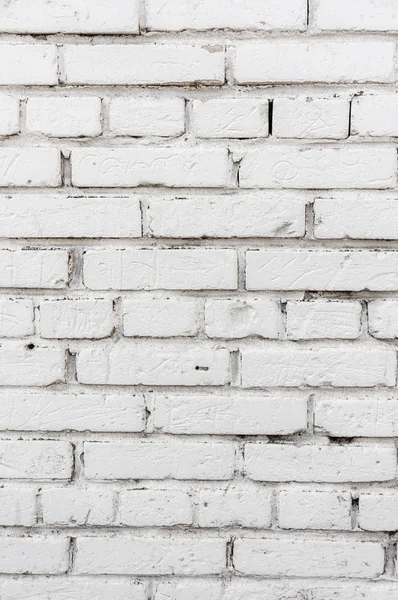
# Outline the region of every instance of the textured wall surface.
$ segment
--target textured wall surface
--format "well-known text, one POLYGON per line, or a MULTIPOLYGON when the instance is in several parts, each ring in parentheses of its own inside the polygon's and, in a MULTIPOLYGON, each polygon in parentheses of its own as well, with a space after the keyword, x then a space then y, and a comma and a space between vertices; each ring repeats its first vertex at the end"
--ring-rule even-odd
POLYGON ((398 0, 0 0, 0 600, 398 600, 396 552, 398 525, 397 449, 398 427, 397 352, 398 328, 398 202, 397 173, 398 105, 396 55, 398 0))

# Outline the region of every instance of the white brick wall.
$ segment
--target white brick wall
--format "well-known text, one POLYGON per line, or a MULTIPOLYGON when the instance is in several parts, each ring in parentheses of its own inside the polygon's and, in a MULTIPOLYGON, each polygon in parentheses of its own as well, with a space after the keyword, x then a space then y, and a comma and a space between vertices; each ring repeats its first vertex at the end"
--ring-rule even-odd
POLYGON ((397 379, 398 301, 398 170, 397 0, 4 0, 0 5, 0 600, 393 600, 398 597, 396 549, 398 524, 398 402, 397 379))

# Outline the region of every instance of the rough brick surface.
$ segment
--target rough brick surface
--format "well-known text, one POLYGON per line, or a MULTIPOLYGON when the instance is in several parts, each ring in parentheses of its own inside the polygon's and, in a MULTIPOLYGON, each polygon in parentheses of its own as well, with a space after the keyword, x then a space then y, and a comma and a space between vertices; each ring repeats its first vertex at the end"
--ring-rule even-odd
POLYGON ((397 536, 398 526, 398 360, 398 145, 397 0, 2 0, 0 12, 0 600, 398 600, 397 536))

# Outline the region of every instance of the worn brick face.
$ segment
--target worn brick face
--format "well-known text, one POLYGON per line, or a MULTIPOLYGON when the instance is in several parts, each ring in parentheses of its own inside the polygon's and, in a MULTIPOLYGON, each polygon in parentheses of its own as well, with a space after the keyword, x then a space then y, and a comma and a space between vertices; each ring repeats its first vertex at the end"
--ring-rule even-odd
POLYGON ((0 600, 397 600, 398 423, 397 358, 398 322, 398 168, 397 0, 2 0, 0 12, 0 600))

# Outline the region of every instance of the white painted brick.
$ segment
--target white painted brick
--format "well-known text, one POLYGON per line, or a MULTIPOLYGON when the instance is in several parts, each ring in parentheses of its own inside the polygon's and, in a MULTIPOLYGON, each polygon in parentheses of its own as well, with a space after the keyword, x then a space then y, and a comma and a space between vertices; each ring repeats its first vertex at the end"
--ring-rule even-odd
POLYGON ((368 307, 369 329, 369 333, 374 337, 384 339, 396 339, 398 336, 398 302, 393 300, 377 300, 369 302, 368 307))
MULTIPOLYGON (((268 579, 265 586, 264 581, 238 577, 234 577, 229 581, 206 580, 201 578, 175 580, 158 583, 155 594, 155 600, 238 600, 260 598, 264 600, 303 600, 306 596, 312 600, 375 600, 391 600, 396 592, 396 583, 374 582, 367 580, 358 583, 347 580, 323 579, 290 579, 286 578, 268 579)), ((19 600, 19 598, 11 597, 5 600, 19 600)), ((34 600, 43 600, 38 598, 34 597, 34 600)))
POLYGON ((11 33, 91 33, 95 34, 102 33, 138 33, 138 0, 69 0, 65 2, 54 2, 49 3, 44 0, 34 0, 28 4, 21 0, 17 0, 10 3, 4 3, 0 8, 0 19, 2 32, 11 33))
POLYGON ((181 434, 209 434, 250 435, 272 435, 291 434, 307 429, 307 397, 297 393, 274 393, 268 396, 240 396, 237 391, 237 395, 223 396, 161 396, 156 395, 154 405, 154 423, 156 428, 162 429, 164 433, 181 434))
POLYGON ((124 525, 138 527, 169 527, 181 525, 192 525, 193 519, 193 513, 192 502, 188 494, 185 492, 177 490, 139 489, 141 490, 128 490, 120 492, 119 499, 119 508, 118 523, 124 525))
POLYGON ((26 345, 18 344, 9 342, 1 344, 0 349, 0 386, 20 386, 22 382, 24 386, 46 386, 55 383, 63 382, 65 378, 65 352, 62 348, 56 347, 36 347, 30 348, 26 345))
MULTIPOLYGON (((225 75, 224 56, 224 47, 216 45, 186 45, 158 44, 124 45, 120 44, 104 45, 74 45, 70 44, 63 47, 66 78, 67 84, 119 85, 179 85, 200 83, 205 84, 223 84, 225 75)), ((386 62, 384 72, 388 71, 388 55, 383 58, 386 62)), ((382 45, 383 53, 388 50, 388 46, 382 45)))
POLYGON ((398 528, 398 496, 396 490, 374 490, 368 493, 359 493, 359 511, 358 524, 361 529, 373 531, 396 531, 398 528))
POLYGON ((164 199, 156 198, 151 199, 149 203, 149 221, 150 233, 155 237, 188 238, 215 237, 220 238, 235 237, 239 238, 250 237, 303 237, 305 232, 305 203, 285 192, 263 192, 260 197, 253 196, 201 197, 164 199))
POLYGON ((236 577, 227 582, 208 581, 201 579, 176 581, 158 584, 155 600, 241 600, 245 598, 262 598, 266 600, 301 600, 307 596, 313 600, 374 600, 375 596, 379 600, 390 600, 396 590, 396 583, 373 582, 366 580, 361 583, 351 583, 346 579, 337 580, 333 579, 295 579, 279 578, 277 582, 267 579, 265 591, 263 581, 236 577))
POLYGON ((325 540, 317 538, 307 539, 297 538, 281 539, 238 539, 235 543, 235 553, 234 564, 238 572, 249 575, 259 575, 275 577, 291 577, 298 576, 336 578, 340 577, 345 578, 356 577, 371 578, 380 576, 384 568, 384 550, 382 545, 376 542, 339 540, 325 540))
POLYGON ((193 386, 210 385, 219 386, 226 385, 230 381, 229 358, 229 351, 224 348, 217 348, 208 344, 188 343, 178 344, 163 342, 149 343, 144 341, 132 342, 122 342, 116 344, 90 345, 79 350, 77 354, 77 378, 80 383, 112 385, 172 385, 193 386))
POLYGON ((43 490, 41 494, 43 522, 48 525, 67 525, 71 526, 86 525, 109 525, 113 519, 113 494, 112 490, 98 488, 83 490, 72 488, 51 488, 43 490))
POLYGON ((320 339, 324 338, 337 339, 355 339, 359 337, 361 330, 361 317, 362 307, 360 302, 317 300, 309 302, 287 302, 287 321, 286 325, 288 338, 293 340, 308 339, 320 339))
POLYGON ((300 96, 293 98, 276 98, 273 102, 273 136, 280 138, 314 139, 318 138, 331 139, 344 139, 348 137, 349 125, 349 98, 321 98, 300 96))
POLYGON ((25 576, 19 579, 6 579, 0 583, 0 590, 4 600, 110 600, 145 600, 145 584, 134 581, 115 581, 111 579, 76 577, 70 575, 66 578, 37 577, 31 578, 25 576))
POLYGON ((0 573, 21 574, 62 574, 67 571, 69 560, 69 540, 66 538, 44 537, 37 537, 33 538, 25 537, 18 537, 12 538, 2 537, 0 540, 0 573))
POLYGON ((15 487, 7 486, 0 489, 0 502, 1 506, 0 521, 1 526, 33 526, 36 522, 36 498, 35 489, 31 488, 15 487))
POLYGON ((315 237, 321 239, 337 239, 341 238, 362 239, 398 239, 398 203, 396 198, 390 198, 372 197, 372 194, 355 198, 324 198, 316 200, 314 204, 315 219, 314 226, 315 237))
POLYGON ((318 82, 337 83, 362 82, 392 82, 394 75, 394 44, 389 41, 352 41, 343 40, 339 41, 290 41, 243 43, 237 45, 234 73, 237 84, 293 83, 314 83, 318 82))
POLYGON ((368 251, 314 250, 290 249, 288 250, 264 250, 247 252, 246 285, 247 290, 296 290, 359 291, 363 290, 376 291, 393 291, 398 289, 398 252, 368 251))
POLYGON ((348 492, 340 491, 323 491, 317 490, 311 491, 294 488, 279 491, 278 500, 278 521, 279 527, 283 529, 312 530, 351 530, 351 496, 348 492))
POLYGON ((268 100, 252 99, 245 99, 225 99, 195 100, 192 105, 192 128, 195 135, 200 138, 259 138, 268 136, 268 100))
MULTIPOLYGON (((10 44, 4 43, 0 45, 0 85, 56 85, 58 81, 57 68, 57 50, 55 45, 45 44, 10 44)), ((1 9, 4 10, 4 3, 1 9)), ((26 24, 26 14, 24 17, 26 24)))
POLYGON ((4 441, 3 439, 0 443, 0 477, 10 479, 21 479, 34 480, 69 479, 72 474, 72 448, 71 444, 61 441, 4 441))
POLYGON ((208 337, 213 338, 244 338, 250 336, 258 336, 264 338, 280 338, 283 330, 282 315, 280 307, 278 303, 271 300, 251 297, 239 299, 238 298, 230 299, 210 299, 206 300, 205 309, 205 332, 208 337))
POLYGON ((398 108, 398 95, 382 95, 372 95, 360 96, 353 99, 352 104, 351 129, 352 135, 375 137, 379 137, 398 136, 398 118, 397 114, 398 108))
POLYGON ((111 197, 81 197, 77 198, 55 195, 49 196, 13 195, 9 197, 2 197, 0 205, 0 236, 7 238, 80 238, 85 237, 122 238, 141 237, 141 216, 139 200, 135 198, 111 197))
MULTIPOLYGON (((16 186, 21 187, 58 187, 61 183, 61 173, 60 152, 54 148, 19 148, 2 148, 0 151, 0 187, 12 187, 16 186)), ((1 55, 1 44, 0 46, 0 57, 1 55)))
POLYGON ((142 538, 124 537, 107 538, 103 537, 79 537, 77 541, 76 571, 80 574, 122 574, 145 575, 192 575, 217 574, 223 571, 225 567, 226 541, 220 538, 177 537, 169 538, 145 538, 145 545, 142 538))
POLYGON ((129 443, 85 443, 85 474, 88 479, 106 480, 121 479, 185 479, 200 480, 204 479, 215 480, 230 479, 233 475, 235 463, 234 446, 229 442, 195 442, 181 443, 174 441, 159 441, 137 440, 129 443))
POLYGON ((68 264, 69 256, 67 251, 61 250, 46 250, 0 250, 0 286, 14 288, 65 288, 69 278, 68 269, 68 264))
POLYGON ((157 298, 144 296, 126 300, 123 301, 123 332, 125 336, 144 337, 160 337, 193 336, 197 335, 199 328, 199 308, 197 300, 192 298, 157 298))
POLYGON ((40 97, 28 99, 26 111, 26 127, 28 132, 39 133, 52 137, 72 137, 97 136, 101 134, 101 123, 100 119, 101 109, 101 102, 100 98, 78 96, 80 97, 40 97))
POLYGON ((148 96, 142 97, 118 97, 111 99, 109 107, 109 126, 110 132, 117 135, 121 135, 137 137, 151 136, 172 137, 182 135, 185 129, 185 103, 183 98, 152 98, 148 96))
POLYGON ((155 600, 222 600, 224 589, 226 590, 226 582, 218 580, 207 580, 195 578, 194 580, 185 579, 174 579, 173 581, 159 582, 155 590, 155 600))
POLYGON ((282 346, 275 344, 265 344, 255 347, 242 349, 242 386, 247 387, 297 387, 301 386, 322 387, 357 387, 396 386, 396 356, 394 351, 380 347, 349 346, 342 344, 332 347, 326 346, 303 347, 286 343, 282 346))
POLYGON ((48 300, 40 303, 40 317, 41 337, 46 338, 102 338, 110 336, 114 329, 116 322, 113 310, 113 302, 109 299, 74 299, 66 300, 62 299, 52 300, 48 300))
POLYGON ((240 169, 240 188, 260 188, 325 189, 329 188, 384 189, 395 187, 397 166, 396 161, 396 153, 394 149, 382 146, 372 147, 368 146, 322 147, 284 147, 277 146, 258 149, 248 149, 244 154, 240 169))
POLYGON ((315 26, 323 30, 339 30, 356 31, 360 30, 377 31, 398 31, 398 17, 395 0, 348 0, 346 3, 341 0, 316 0, 315 7, 315 26))
POLYGON ((227 150, 222 148, 207 149, 199 148, 186 148, 140 147, 138 148, 79 148, 72 150, 72 177, 73 185, 80 187, 130 187, 155 185, 167 187, 229 187, 230 170, 227 150))
POLYGON ((0 298, 0 337, 21 337, 34 334, 34 325, 33 320, 34 316, 32 299, 28 298, 0 298))
POLYGON ((262 487, 244 484, 246 485, 235 485, 215 490, 206 489, 200 490, 198 501, 198 525, 201 527, 221 527, 238 526, 253 528, 269 528, 271 525, 271 516, 272 492, 262 487))
POLYGON ((133 289, 199 290, 210 289, 232 290, 237 288, 237 258, 236 251, 232 249, 206 248, 161 249, 127 249, 88 250, 84 256, 84 282, 86 287, 90 289, 117 289, 122 290, 133 289))
POLYGON ((143 396, 139 394, 114 394, 106 395, 102 394, 49 392, 45 391, 35 392, 14 391, 0 392, 0 429, 15 431, 56 431, 71 430, 78 431, 139 432, 145 429, 145 405, 143 396))
POLYGON ((0 136, 6 136, 19 133, 20 128, 19 121, 19 103, 20 105, 19 97, 15 96, 0 95, 0 136))
POLYGON ((281 5, 277 0, 272 0, 264 4, 261 0, 242 1, 238 0, 218 0, 214 2, 207 0, 196 2, 192 0, 172 0, 166 3, 161 0, 147 0, 147 23, 149 30, 182 31, 186 29, 201 30, 213 29, 260 30, 305 30, 307 6, 304 0, 290 0, 288 6, 281 5))
POLYGON ((378 391, 375 395, 362 393, 358 396, 340 393, 336 396, 323 395, 315 398, 315 426, 326 432, 330 437, 396 437, 398 433, 398 424, 396 418, 398 407, 398 399, 392 394, 388 394, 378 391))
POLYGON ((249 478, 260 481, 333 482, 339 483, 346 482, 388 481, 396 478, 397 459, 394 445, 371 445, 321 446, 307 445, 298 447, 291 444, 277 444, 247 443, 245 451, 246 474, 249 478))

